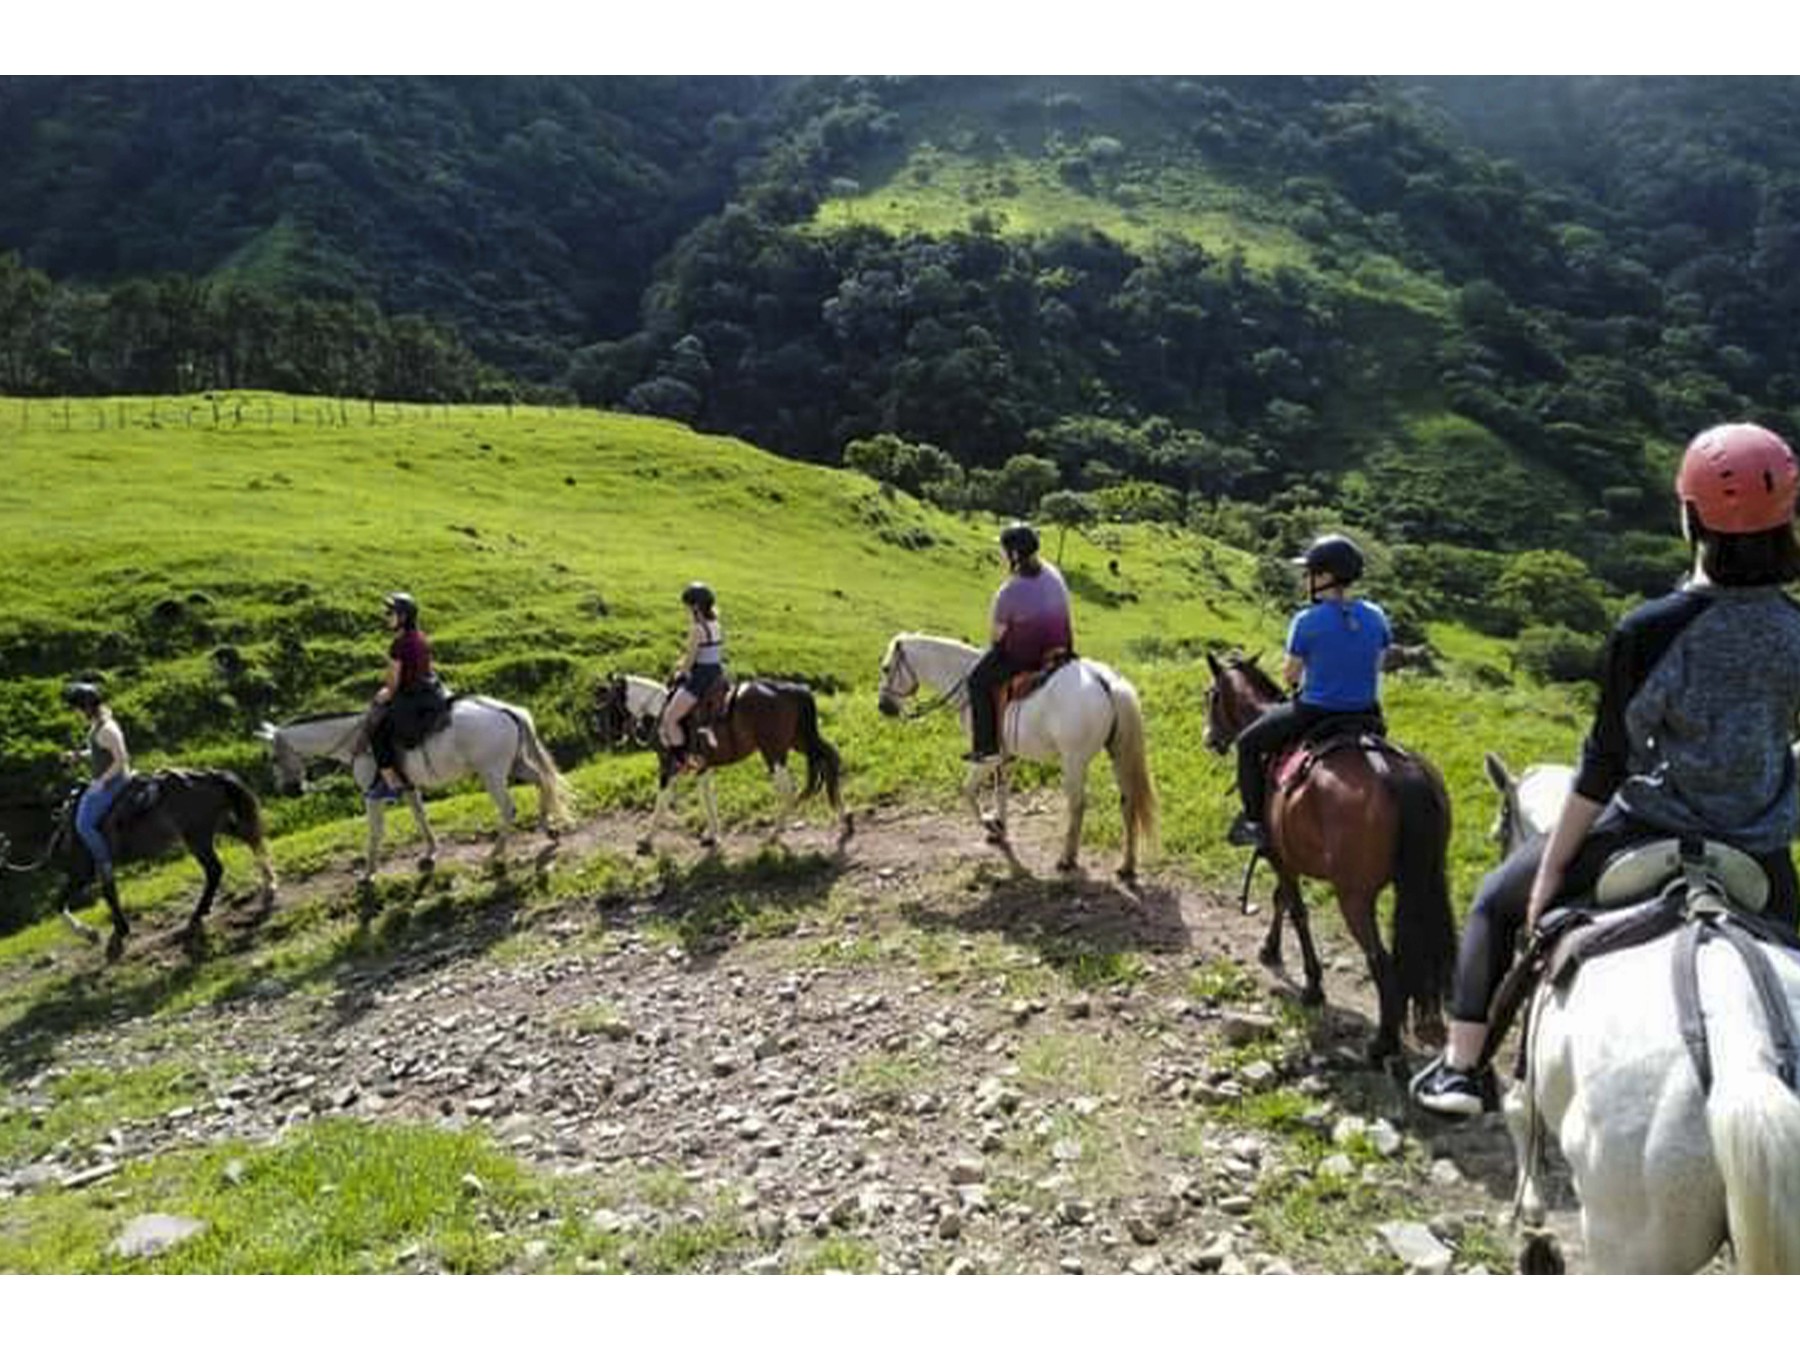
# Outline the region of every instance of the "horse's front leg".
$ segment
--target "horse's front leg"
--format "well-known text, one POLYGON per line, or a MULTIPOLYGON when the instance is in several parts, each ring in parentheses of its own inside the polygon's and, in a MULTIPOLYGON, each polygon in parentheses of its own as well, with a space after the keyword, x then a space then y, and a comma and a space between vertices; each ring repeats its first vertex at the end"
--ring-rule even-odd
POLYGON ((1546 1207, 1538 1185, 1538 1177, 1543 1163, 1541 1130, 1537 1127, 1541 1120, 1536 1103, 1531 1100, 1524 1079, 1510 1083, 1503 1101, 1503 1113, 1514 1150, 1516 1171, 1518 1179, 1515 1191, 1515 1208, 1519 1222, 1526 1228, 1541 1228, 1545 1221, 1546 1207))
POLYGON ((425 851, 418 864, 418 869, 422 872, 434 871, 437 839, 429 823, 422 791, 418 786, 409 786, 407 798, 416 826, 425 846, 425 851))
POLYGON ((671 803, 679 780, 677 776, 669 771, 666 754, 663 758, 662 780, 649 825, 645 833, 637 842, 636 851, 640 856, 650 854, 653 850, 653 841, 661 827, 664 815, 671 803))
POLYGON ((372 880, 379 867, 385 829, 385 816, 382 804, 370 801, 367 806, 368 835, 364 871, 364 880, 372 880))
POLYGON ((204 920, 211 907, 224 873, 223 867, 209 841, 190 839, 187 843, 203 870, 204 878, 203 888, 195 907, 181 932, 182 941, 191 948, 202 940, 204 920))
POLYGON ((1065 755, 1063 759, 1063 788, 1065 796, 1066 829, 1063 850, 1056 865, 1059 872, 1068 873, 1076 869, 1086 803, 1085 784, 1086 760, 1077 763, 1074 756, 1065 755))
POLYGON ((109 962, 117 960, 122 953, 126 939, 130 931, 130 926, 124 914, 118 893, 114 874, 110 870, 101 874, 101 885, 112 921, 112 931, 106 946, 106 958, 109 962))
POLYGON ((100 936, 99 931, 76 916, 72 907, 80 897, 83 888, 78 880, 72 878, 63 886, 59 901, 59 908, 61 917, 70 930, 90 943, 98 943, 100 936))
POLYGON ((707 831, 700 840, 702 847, 708 849, 717 848, 723 835, 716 800, 716 788, 711 769, 704 769, 699 775, 699 788, 707 820, 707 831))

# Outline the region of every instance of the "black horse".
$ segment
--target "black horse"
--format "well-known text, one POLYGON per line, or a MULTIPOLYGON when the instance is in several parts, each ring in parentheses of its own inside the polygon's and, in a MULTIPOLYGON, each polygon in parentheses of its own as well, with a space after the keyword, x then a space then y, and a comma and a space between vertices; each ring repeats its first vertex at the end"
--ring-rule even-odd
MULTIPOLYGON (((118 863, 158 858, 182 842, 203 868, 206 884, 181 934, 185 943, 196 943, 225 871, 213 843, 221 829, 252 848, 262 881, 261 901, 265 908, 274 902, 276 879, 264 837, 259 799, 236 775, 226 771, 169 769, 136 776, 100 824, 118 863)), ((56 858, 68 876, 59 898, 63 917, 73 930, 96 942, 99 932, 73 916, 72 908, 94 883, 97 870, 94 859, 73 828, 73 812, 80 791, 70 792, 58 817, 43 863, 56 858)), ((130 928, 122 910, 114 878, 110 875, 100 879, 113 924, 106 951, 108 961, 118 959, 130 928)))

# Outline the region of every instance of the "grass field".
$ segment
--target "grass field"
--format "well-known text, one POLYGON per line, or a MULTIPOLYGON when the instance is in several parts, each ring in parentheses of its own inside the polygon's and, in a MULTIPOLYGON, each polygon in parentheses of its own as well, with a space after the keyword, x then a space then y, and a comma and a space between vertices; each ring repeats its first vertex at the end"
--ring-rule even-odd
MULTIPOLYGON (((375 407, 249 394, 208 401, 0 404, 0 516, 14 563, 0 579, 0 698, 9 771, 79 734, 55 695, 71 673, 103 676, 140 761, 228 765, 269 786, 256 721, 361 704, 385 661, 380 594, 411 588, 452 683, 532 707, 580 795, 580 814, 648 808, 653 772, 647 756, 598 753, 586 717, 596 680, 611 669, 664 673, 682 642, 681 586, 701 576, 718 590, 736 672, 798 675, 819 687, 825 733, 843 750, 850 803, 949 806, 959 783, 960 733, 945 719, 895 724, 875 712, 876 669, 888 637, 907 628, 977 636, 1001 568, 993 520, 950 517, 846 472, 803 465, 658 421, 565 410, 375 407)), ((36 1114, 0 1111, 0 1168, 34 1158, 52 1137, 90 1148, 112 1128, 215 1095, 232 1066, 207 1063, 181 1042, 198 1015, 235 1006, 270 984, 326 1008, 346 976, 441 936, 474 933, 499 907, 513 914, 514 934, 482 948, 495 963, 606 948, 605 930, 555 941, 520 920, 586 900, 681 892, 678 915, 643 934, 658 946, 789 933, 834 884, 807 853, 681 867, 599 848, 520 888, 450 863, 425 892, 404 872, 382 877, 362 907, 327 886, 188 964, 133 954, 99 979, 65 960, 71 940, 56 921, 8 919, 0 945, 0 1040, 7 1084, 18 1088, 79 1034, 108 1029, 146 1047, 125 1071, 71 1070, 36 1114)), ((128 1164, 104 1193, 37 1193, 0 1220, 0 1268, 110 1270, 115 1197, 204 1219, 208 1233, 158 1267, 185 1270, 618 1269, 620 1240, 559 1219, 595 1196, 518 1164, 477 1133, 322 1119, 261 1150, 226 1141, 128 1164)), ((1278 649, 1287 611, 1254 599, 1250 556, 1170 527, 1131 526, 1046 538, 1073 583, 1080 648, 1119 667, 1142 691, 1163 815, 1163 866, 1223 885, 1242 860, 1222 844, 1231 766, 1202 747, 1207 647, 1278 649)), ((1482 750, 1499 747, 1516 763, 1572 754, 1585 715, 1566 690, 1484 687, 1468 672, 1505 663, 1494 641, 1445 626, 1433 635, 1449 659, 1445 678, 1393 677, 1385 693, 1393 729, 1444 768, 1456 808, 1452 880, 1459 909, 1492 857, 1482 750)), ((841 938, 828 926, 811 963, 916 967, 925 978, 1003 979, 1012 998, 1136 982, 1136 955, 1060 945, 1028 979, 1013 968, 1019 949, 1000 935, 960 944, 921 929, 841 938)), ((267 799, 283 882, 303 883, 361 850, 361 805, 343 777, 305 799, 267 799)), ((635 1269, 702 1270, 756 1248, 730 1213, 687 1204, 700 1216, 634 1248, 635 1269)), ((183 857, 126 875, 126 905, 140 922, 186 909, 195 871, 183 857)), ((932 1080, 930 1056, 896 1054, 845 1065, 844 1091, 891 1096, 932 1080)), ((1029 1081, 1103 1075, 1108 1067, 1051 1038, 1020 1059, 1029 1081)), ((754 769, 720 775, 721 807, 739 825, 767 819, 773 795, 754 769)), ((432 819, 454 839, 492 828, 486 797, 470 791, 435 802, 432 819)), ((836 1235, 792 1258, 791 1269, 869 1269, 873 1252, 836 1235)), ((1105 767, 1096 768, 1086 846, 1115 847, 1120 829, 1105 767)), ((616 1014, 596 1001, 568 1026, 602 1035, 616 1014)), ((240 881, 248 858, 234 843, 225 858, 240 881)), ((394 812, 390 834, 403 846, 412 826, 394 812)), ((641 1179, 660 1206, 664 1181, 641 1179)))

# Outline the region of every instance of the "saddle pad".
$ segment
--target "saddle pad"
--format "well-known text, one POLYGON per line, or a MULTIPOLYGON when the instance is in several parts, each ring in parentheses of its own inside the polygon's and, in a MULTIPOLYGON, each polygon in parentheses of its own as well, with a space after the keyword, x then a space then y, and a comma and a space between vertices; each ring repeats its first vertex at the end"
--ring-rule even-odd
MULTIPOLYGON (((1604 909, 1639 900, 1653 894, 1684 872, 1680 840, 1670 837, 1641 845, 1616 856, 1605 868, 1594 890, 1595 903, 1604 909)), ((1702 855, 1696 862, 1703 874, 1718 883, 1730 903, 1752 912, 1761 912, 1768 901, 1768 878, 1754 859, 1740 850, 1716 841, 1706 841, 1702 855)))

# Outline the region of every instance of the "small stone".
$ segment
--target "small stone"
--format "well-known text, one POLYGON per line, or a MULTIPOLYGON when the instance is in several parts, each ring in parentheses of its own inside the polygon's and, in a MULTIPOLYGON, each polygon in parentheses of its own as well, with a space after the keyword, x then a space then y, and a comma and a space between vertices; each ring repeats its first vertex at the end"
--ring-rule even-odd
POLYGON ((1275 1257, 1262 1266, 1259 1273, 1263 1275, 1296 1275, 1294 1268, 1285 1260, 1275 1257))
POLYGON ((188 1217, 163 1214, 147 1214, 134 1219, 108 1248, 110 1254, 127 1260, 154 1256, 194 1237, 204 1231, 207 1225, 202 1221, 188 1217))
POLYGON ((1093 1212, 1085 1202, 1074 1199, 1066 1199, 1059 1202, 1055 1211, 1057 1222, 1065 1226, 1076 1226, 1089 1222, 1093 1212))
POLYGON ((1254 1088, 1263 1086, 1274 1080, 1279 1072, 1276 1066, 1268 1061, 1259 1059, 1243 1066, 1239 1071, 1239 1075, 1246 1084, 1254 1088))
POLYGON ((1356 1175, 1358 1170, 1357 1165, 1344 1153, 1334 1153, 1321 1160, 1316 1169, 1316 1174, 1320 1177, 1341 1180, 1348 1180, 1356 1175))
POLYGON ((1217 1201, 1216 1208, 1222 1213, 1233 1216, 1242 1216, 1253 1212, 1256 1204, 1252 1196, 1240 1194, 1223 1197, 1217 1201))
POLYGON ((1084 1264, 1080 1258, 1073 1255, 1062 1257, 1059 1262, 1059 1268, 1064 1274, 1081 1275, 1085 1270, 1084 1264))
POLYGON ((1147 1246, 1155 1245, 1159 1240, 1160 1234, 1154 1222, 1146 1215, 1134 1213, 1127 1216, 1125 1223, 1127 1231, 1135 1242, 1147 1246))
POLYGON ((711 1060, 711 1072, 718 1077, 725 1077, 734 1073, 739 1066, 734 1058, 728 1055, 722 1054, 711 1060))
POLYGON ((771 1274, 779 1274, 782 1268, 781 1258, 777 1255, 767 1255, 752 1260, 740 1268, 742 1273, 754 1275, 771 1274))
POLYGON ((1278 1029, 1278 1024, 1274 1018, 1262 1014, 1234 1011, 1225 1014, 1218 1023, 1222 1035, 1229 1045, 1239 1047, 1272 1037, 1278 1029))
POLYGON ((1452 1261, 1452 1252, 1438 1240, 1425 1225, 1414 1222, 1389 1222, 1377 1226, 1376 1231, 1392 1252, 1411 1271, 1428 1274, 1443 1274, 1449 1271, 1452 1261))
POLYGON ((960 1237, 963 1230, 963 1221, 960 1213, 955 1210, 946 1210, 939 1217, 936 1230, 939 1237, 946 1240, 954 1240, 960 1237))
POLYGON ((1228 1234, 1221 1234, 1213 1239, 1207 1246, 1189 1254, 1187 1260, 1189 1267, 1194 1270, 1202 1272, 1215 1272, 1220 1270, 1225 1261, 1234 1255, 1235 1244, 1233 1238, 1228 1234))
POLYGON ((222 1173, 222 1179, 226 1185, 233 1186, 241 1185, 246 1174, 246 1163, 241 1159, 233 1159, 226 1163, 222 1173))
POLYGON ((1083 1155, 1083 1148, 1079 1140, 1071 1139, 1059 1139, 1052 1146, 1052 1155, 1057 1161, 1072 1162, 1080 1160, 1083 1155))
POLYGON ((965 1156, 957 1157, 950 1165, 950 1180, 953 1185, 966 1185, 984 1182, 986 1178, 986 1162, 977 1156, 965 1156))
POLYGON ((121 1169, 118 1163, 104 1163, 67 1176, 63 1178, 62 1185, 65 1190, 81 1189, 115 1174, 121 1169))
POLYGON ((1367 1136, 1369 1129, 1368 1122, 1354 1115, 1344 1115, 1333 1124, 1330 1141, 1341 1148, 1367 1136))
POLYGON ((479 1177, 472 1173, 464 1173, 460 1179, 460 1184, 465 1195, 472 1197, 479 1197, 484 1194, 486 1189, 485 1184, 479 1177))
POLYGON ((1127 1269, 1131 1274, 1140 1275, 1152 1275, 1158 1273, 1163 1266, 1160 1257, 1153 1255, 1143 1255, 1132 1260, 1128 1265, 1127 1269))
POLYGON ((1464 1179, 1460 1170, 1454 1161, 1448 1158, 1439 1158, 1432 1163, 1428 1171, 1428 1179, 1435 1185, 1448 1186, 1460 1184, 1464 1179))
POLYGON ((1080 1020, 1090 1018, 1092 1011, 1092 999, 1085 995, 1078 995, 1067 1000, 1064 1004, 1064 1011, 1066 1016, 1074 1020, 1080 1020))
POLYGON ((1383 1158, 1392 1158, 1399 1154, 1403 1147, 1404 1138, 1392 1123, 1384 1119, 1377 1119, 1369 1126, 1368 1139, 1371 1144, 1383 1158))

